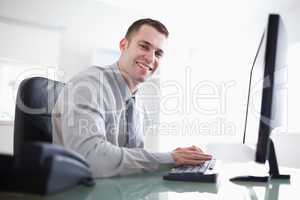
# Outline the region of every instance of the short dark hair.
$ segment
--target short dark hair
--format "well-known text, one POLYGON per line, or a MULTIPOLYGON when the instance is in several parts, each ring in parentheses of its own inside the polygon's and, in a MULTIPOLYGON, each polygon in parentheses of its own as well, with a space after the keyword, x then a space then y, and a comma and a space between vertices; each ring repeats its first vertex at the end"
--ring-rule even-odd
POLYGON ((138 32, 140 28, 144 25, 148 25, 154 28, 159 32, 166 36, 167 39, 169 35, 169 33, 165 25, 158 21, 153 19, 147 18, 143 19, 140 19, 136 21, 132 24, 131 25, 128 29, 125 36, 126 39, 130 40, 132 36, 132 34, 138 32))

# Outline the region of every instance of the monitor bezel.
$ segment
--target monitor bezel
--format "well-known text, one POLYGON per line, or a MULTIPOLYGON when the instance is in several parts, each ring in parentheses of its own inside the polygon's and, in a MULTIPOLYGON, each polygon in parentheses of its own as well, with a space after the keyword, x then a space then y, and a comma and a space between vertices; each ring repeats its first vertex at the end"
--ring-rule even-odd
POLYGON ((267 159, 267 153, 269 145, 269 139, 272 129, 271 125, 272 115, 273 98, 274 86, 274 78, 276 62, 277 45, 280 17, 278 14, 270 14, 268 19, 268 23, 266 33, 265 32, 266 38, 266 42, 264 60, 264 75, 262 96, 260 116, 258 135, 257 145, 256 146, 256 150, 255 161, 261 163, 265 163, 267 159))

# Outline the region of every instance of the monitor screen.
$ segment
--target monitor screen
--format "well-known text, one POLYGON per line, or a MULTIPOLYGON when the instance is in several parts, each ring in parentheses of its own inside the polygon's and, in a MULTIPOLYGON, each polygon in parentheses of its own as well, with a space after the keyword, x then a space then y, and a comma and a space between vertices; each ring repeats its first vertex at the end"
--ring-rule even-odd
POLYGON ((246 145, 253 147, 256 151, 256 161, 262 163, 266 161, 267 152, 270 133, 274 128, 281 127, 286 127, 286 104, 287 94, 286 85, 287 81, 286 77, 287 73, 286 69, 286 54, 287 40, 284 27, 279 15, 275 14, 269 15, 267 25, 261 39, 253 64, 251 71, 248 96, 247 107, 244 136, 243 141, 246 145))

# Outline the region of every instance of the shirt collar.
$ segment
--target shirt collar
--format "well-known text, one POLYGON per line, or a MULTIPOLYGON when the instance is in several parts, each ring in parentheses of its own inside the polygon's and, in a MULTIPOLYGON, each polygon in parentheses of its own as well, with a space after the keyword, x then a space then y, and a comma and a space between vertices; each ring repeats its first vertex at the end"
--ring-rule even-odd
POLYGON ((111 69, 112 69, 114 73, 113 73, 117 81, 120 91, 121 95, 123 100, 126 101, 136 95, 137 91, 134 92, 134 94, 131 94, 131 92, 129 88, 127 83, 121 73, 117 62, 116 62, 111 65, 111 69))

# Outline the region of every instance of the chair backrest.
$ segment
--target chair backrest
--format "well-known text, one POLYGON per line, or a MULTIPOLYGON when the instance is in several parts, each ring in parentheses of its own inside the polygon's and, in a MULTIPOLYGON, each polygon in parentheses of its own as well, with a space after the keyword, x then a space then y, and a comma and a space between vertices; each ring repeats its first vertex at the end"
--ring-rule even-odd
POLYGON ((14 131, 14 155, 18 154, 23 143, 28 142, 32 142, 39 141, 52 143, 52 132, 51 113, 56 101, 59 94, 64 85, 64 83, 40 77, 33 77, 22 81, 18 89, 15 112, 14 131))

